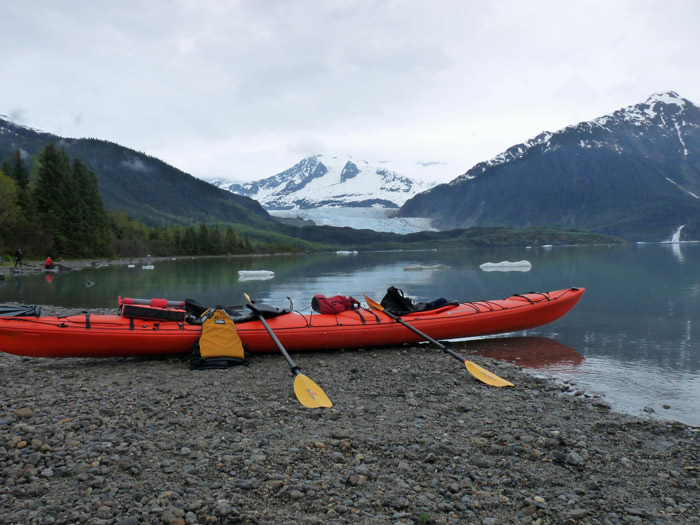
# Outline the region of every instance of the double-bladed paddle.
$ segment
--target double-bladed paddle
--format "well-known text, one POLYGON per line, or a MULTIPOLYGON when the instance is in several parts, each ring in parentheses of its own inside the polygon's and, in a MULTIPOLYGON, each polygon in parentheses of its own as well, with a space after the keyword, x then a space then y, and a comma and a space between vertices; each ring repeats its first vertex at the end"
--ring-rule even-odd
POLYGON ((244 294, 247 300, 247 306, 259 319, 273 340, 278 348, 289 364, 295 376, 294 387, 295 394, 300 403, 307 408, 332 407, 332 403, 323 390, 313 381, 302 373, 300 368, 295 364, 259 310, 254 306, 253 302, 247 293, 244 294))
POLYGON ((447 354, 463 362, 467 370, 477 379, 489 385, 499 387, 514 386, 512 383, 492 373, 480 366, 468 360, 462 356, 454 352, 438 341, 425 334, 384 308, 381 304, 364 295, 365 300, 370 307, 383 312, 388 316, 412 331, 421 337, 437 346, 447 354))

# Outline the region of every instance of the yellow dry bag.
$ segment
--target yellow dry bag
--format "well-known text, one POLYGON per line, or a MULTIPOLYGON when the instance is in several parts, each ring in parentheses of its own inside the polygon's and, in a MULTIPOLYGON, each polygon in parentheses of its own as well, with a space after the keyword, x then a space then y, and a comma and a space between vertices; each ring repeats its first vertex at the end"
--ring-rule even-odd
POLYGON ((201 316, 202 322, 202 332, 200 338, 193 346, 190 352, 190 368, 196 369, 223 368, 244 363, 245 359, 245 348, 237 332, 234 321, 222 307, 208 308, 201 316))

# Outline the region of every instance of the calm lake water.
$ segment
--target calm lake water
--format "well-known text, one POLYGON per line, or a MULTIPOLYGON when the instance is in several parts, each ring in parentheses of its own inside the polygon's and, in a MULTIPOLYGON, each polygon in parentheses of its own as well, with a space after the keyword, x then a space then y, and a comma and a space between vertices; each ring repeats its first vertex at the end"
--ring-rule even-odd
POLYGON ((308 309, 314 293, 351 295, 361 300, 364 293, 379 301, 390 284, 396 286, 418 301, 439 298, 474 300, 501 298, 517 293, 554 290, 578 285, 588 289, 579 304, 565 317, 545 327, 485 341, 458 343, 465 354, 474 351, 526 365, 542 375, 553 375, 575 383, 574 389, 603 393, 614 408, 637 415, 670 419, 700 427, 700 274, 700 243, 595 247, 574 247, 412 251, 174 260, 154 263, 155 269, 128 268, 120 265, 49 275, 10 276, 0 284, 0 303, 17 302, 82 307, 117 307, 117 296, 146 298, 193 299, 210 306, 244 304, 244 291, 255 299, 286 307, 288 295, 298 310, 308 309), (527 272, 484 272, 478 266, 484 262, 529 260, 533 267, 527 272), (239 280, 238 270, 270 270, 276 272, 272 280, 239 280), (447 265, 442 269, 405 270, 411 265, 447 265))

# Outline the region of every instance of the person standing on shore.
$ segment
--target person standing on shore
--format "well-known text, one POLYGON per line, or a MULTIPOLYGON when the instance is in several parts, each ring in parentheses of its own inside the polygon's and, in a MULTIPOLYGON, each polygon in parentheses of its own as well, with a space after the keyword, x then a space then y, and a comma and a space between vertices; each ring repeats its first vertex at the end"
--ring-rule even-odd
POLYGON ((18 264, 21 269, 22 267, 22 254, 21 249, 18 249, 16 253, 15 254, 15 268, 16 268, 18 264))

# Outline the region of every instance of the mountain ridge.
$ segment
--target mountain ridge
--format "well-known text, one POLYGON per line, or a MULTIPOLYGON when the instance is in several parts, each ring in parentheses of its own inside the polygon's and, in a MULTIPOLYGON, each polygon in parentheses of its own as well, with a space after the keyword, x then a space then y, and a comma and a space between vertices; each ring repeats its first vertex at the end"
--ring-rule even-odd
POLYGON ((645 102, 629 106, 593 120, 568 126, 556 132, 544 132, 521 144, 514 145, 492 159, 477 164, 460 176, 409 199, 395 214, 400 217, 431 217, 439 229, 481 226, 525 227, 536 225, 560 228, 577 228, 637 240, 667 240, 681 224, 687 224, 684 236, 700 239, 700 108, 672 91, 652 94, 645 102))
POLYGON ((150 225, 173 224, 182 224, 193 221, 202 222, 225 222, 259 226, 274 223, 274 219, 256 201, 221 190, 158 159, 141 152, 108 141, 91 138, 67 138, 31 128, 0 117, 0 155, 10 156, 11 152, 19 150, 30 166, 42 149, 50 142, 64 149, 71 158, 79 158, 95 175, 107 210, 127 211, 129 215, 150 225))
MULTIPOLYGON (((373 163, 347 155, 325 155, 317 154, 305 158, 286 170, 272 176, 252 182, 240 183, 224 181, 217 179, 210 181, 217 186, 237 194, 250 197, 258 201, 268 210, 282 210, 307 209, 325 207, 369 207, 376 206, 388 208, 397 208, 411 197, 434 185, 413 177, 404 175, 393 169, 391 163, 373 163)), ((428 169, 430 163, 421 165, 428 169)), ((415 168, 421 164, 416 163, 415 168)))

